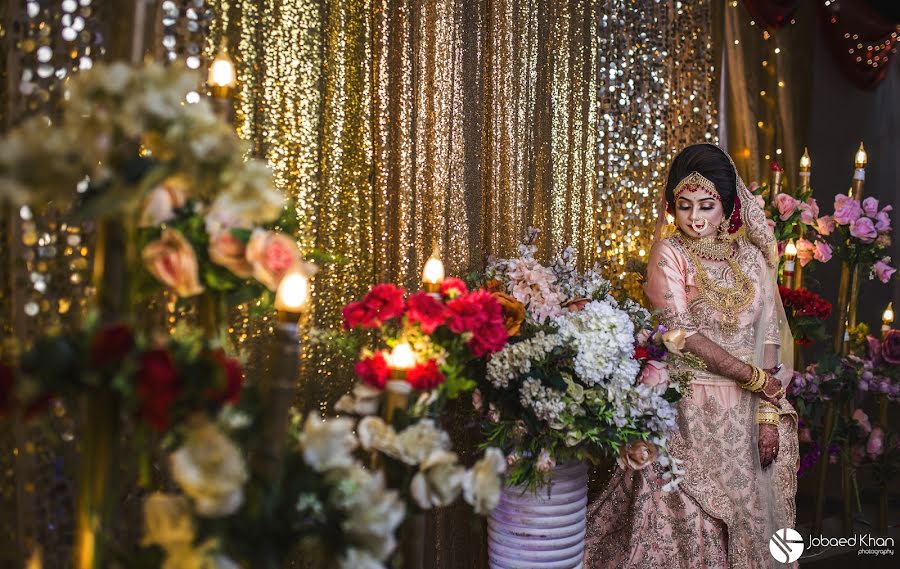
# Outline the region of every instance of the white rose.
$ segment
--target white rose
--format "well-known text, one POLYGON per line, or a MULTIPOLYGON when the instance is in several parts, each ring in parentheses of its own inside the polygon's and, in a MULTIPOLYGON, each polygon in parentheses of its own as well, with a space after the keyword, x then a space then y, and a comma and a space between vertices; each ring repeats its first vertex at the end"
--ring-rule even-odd
POLYGON ((455 501, 462 490, 462 482, 465 475, 465 469, 457 464, 457 455, 451 452, 440 450, 434 453, 423 462, 419 471, 414 477, 410 486, 410 492, 420 508, 427 510, 435 506, 439 507, 448 505, 455 501))
POLYGON ((499 502, 501 485, 501 475, 506 471, 506 461, 501 451, 495 448, 488 448, 485 452, 484 457, 475 464, 472 469, 466 472, 463 482, 463 491, 465 500, 472 505, 477 514, 486 514, 493 510, 499 502))
POLYGON ((364 450, 369 450, 374 449, 382 452, 394 458, 401 458, 403 454, 397 435, 394 429, 390 426, 381 418, 377 416, 366 416, 358 422, 357 433, 360 444, 364 450))
POLYGON ((403 430, 398 436, 398 443, 402 453, 401 460, 412 465, 421 463, 433 453, 439 450, 450 450, 451 444, 449 434, 437 427, 432 419, 423 419, 403 430))
POLYGON ((215 424, 204 419, 195 423, 190 431, 183 445, 171 455, 171 465, 174 479, 189 497, 193 499, 198 513, 205 516, 215 517, 233 514, 242 505, 244 497, 243 486, 248 478, 246 467, 240 451, 232 441, 218 429, 215 424))
POLYGON ((335 410, 341 413, 345 413, 363 416, 372 415, 378 412, 382 391, 365 384, 359 383, 354 386, 352 395, 343 395, 335 405, 335 410))
POLYGON ((351 453, 357 446, 357 440, 353 433, 353 421, 343 418, 334 418, 322 420, 313 415, 309 415, 304 425, 303 431, 300 436, 300 444, 305 462, 315 470, 320 472, 336 468, 343 468, 351 466, 354 461, 351 453))
POLYGON ((385 566, 368 551, 350 547, 342 555, 339 560, 339 567, 342 569, 385 569, 385 566))
POLYGON ((342 529, 348 541, 366 549, 376 558, 383 561, 394 551, 397 542, 395 532, 405 517, 405 508, 396 491, 386 490, 383 473, 379 472, 372 475, 360 468, 346 473, 339 486, 350 490, 344 491, 345 495, 338 497, 335 501, 341 504, 346 511, 347 516, 342 523, 342 529))

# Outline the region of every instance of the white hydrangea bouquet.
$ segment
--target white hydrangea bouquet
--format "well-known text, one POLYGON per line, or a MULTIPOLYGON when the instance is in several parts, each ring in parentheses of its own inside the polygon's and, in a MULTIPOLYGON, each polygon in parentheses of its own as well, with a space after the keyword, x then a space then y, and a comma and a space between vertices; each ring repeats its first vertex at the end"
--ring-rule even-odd
POLYGON ((667 436, 676 429, 675 388, 663 383, 650 384, 640 381, 646 361, 634 354, 650 326, 650 313, 631 300, 620 302, 610 295, 610 284, 595 270, 580 272, 575 268, 572 250, 566 249, 548 267, 535 259, 535 230, 531 230, 526 241, 519 246, 519 257, 489 260, 485 275, 486 285, 501 302, 510 336, 507 346, 488 361, 485 375, 473 395, 473 406, 483 415, 484 445, 501 447, 509 463, 508 483, 536 489, 547 481, 549 473, 557 463, 570 460, 596 460, 603 456, 617 456, 622 465, 640 469, 657 460, 671 469, 666 474, 673 488, 681 468, 666 453, 667 436))

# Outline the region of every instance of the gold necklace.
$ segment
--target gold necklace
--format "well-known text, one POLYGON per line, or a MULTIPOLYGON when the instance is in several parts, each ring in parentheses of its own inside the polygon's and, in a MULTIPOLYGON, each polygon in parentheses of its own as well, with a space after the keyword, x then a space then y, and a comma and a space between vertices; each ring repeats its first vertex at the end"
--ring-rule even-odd
POLYGON ((730 241, 723 244, 728 245, 727 252, 724 247, 701 244, 678 232, 674 237, 683 247, 695 270, 698 290, 701 296, 714 308, 722 313, 721 328, 724 334, 731 336, 738 330, 738 315, 751 304, 755 295, 755 290, 751 281, 744 273, 735 259, 734 250, 730 241), (709 276, 700 258, 702 256, 711 260, 726 261, 734 276, 734 286, 730 287, 717 285, 709 276))
POLYGON ((716 261, 726 261, 734 255, 733 240, 723 240, 713 237, 693 238, 689 237, 679 230, 675 235, 681 244, 690 249, 701 258, 716 261))

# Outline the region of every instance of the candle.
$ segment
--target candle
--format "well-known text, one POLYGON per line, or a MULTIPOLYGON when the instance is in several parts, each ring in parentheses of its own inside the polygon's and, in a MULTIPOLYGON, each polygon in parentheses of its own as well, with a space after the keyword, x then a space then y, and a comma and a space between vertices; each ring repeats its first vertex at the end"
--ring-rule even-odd
POLYGON ((889 303, 882 316, 882 335, 884 335, 890 330, 894 320, 894 315, 892 307, 892 302, 889 303))
POLYGON ((393 349, 387 358, 391 373, 390 379, 386 385, 386 397, 383 415, 386 421, 390 423, 396 410, 406 408, 409 395, 412 389, 410 384, 406 381, 407 372, 416 365, 416 355, 409 343, 400 341, 393 349))
POLYGON ((807 148, 804 148, 804 152, 800 160, 800 168, 799 175, 802 189, 807 189, 810 187, 811 161, 807 148))
POLYGON ((214 97, 218 99, 227 99, 230 95, 232 90, 236 85, 236 73, 234 64, 227 51, 225 43, 223 42, 216 57, 211 64, 208 73, 208 84, 214 97))
POLYGON ((279 314, 284 314, 286 318, 292 317, 288 315, 300 315, 306 312, 310 297, 309 281, 305 275, 299 272, 293 272, 284 276, 276 292, 275 307, 279 314))
POLYGON ((867 153, 866 153, 862 142, 860 142, 859 148, 855 156, 855 170, 852 182, 852 192, 851 196, 858 200, 862 200, 862 196, 865 179, 865 168, 867 164, 867 153))
POLYGON ((783 177, 783 169, 777 161, 772 161, 770 165, 770 169, 772 173, 772 184, 769 198, 773 203, 775 198, 779 193, 781 193, 783 177))
POLYGON ((444 266, 436 251, 427 261, 423 269, 422 281, 424 290, 431 294, 436 294, 440 291, 440 287, 445 277, 445 273, 444 266))
POLYGON ((785 261, 783 273, 783 282, 787 282, 793 275, 795 267, 795 260, 797 253, 797 248, 792 238, 787 244, 784 251, 785 261))

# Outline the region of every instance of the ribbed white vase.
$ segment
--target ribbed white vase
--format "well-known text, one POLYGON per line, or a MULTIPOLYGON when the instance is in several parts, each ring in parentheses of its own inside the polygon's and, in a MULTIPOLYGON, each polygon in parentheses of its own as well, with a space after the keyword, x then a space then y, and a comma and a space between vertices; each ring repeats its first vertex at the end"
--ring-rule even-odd
POLYGON ((571 461, 556 467, 551 471, 551 483, 536 493, 517 487, 504 487, 499 504, 490 515, 488 524, 489 546, 489 564, 491 569, 581 569, 583 561, 586 520, 588 470, 584 462, 571 461))

